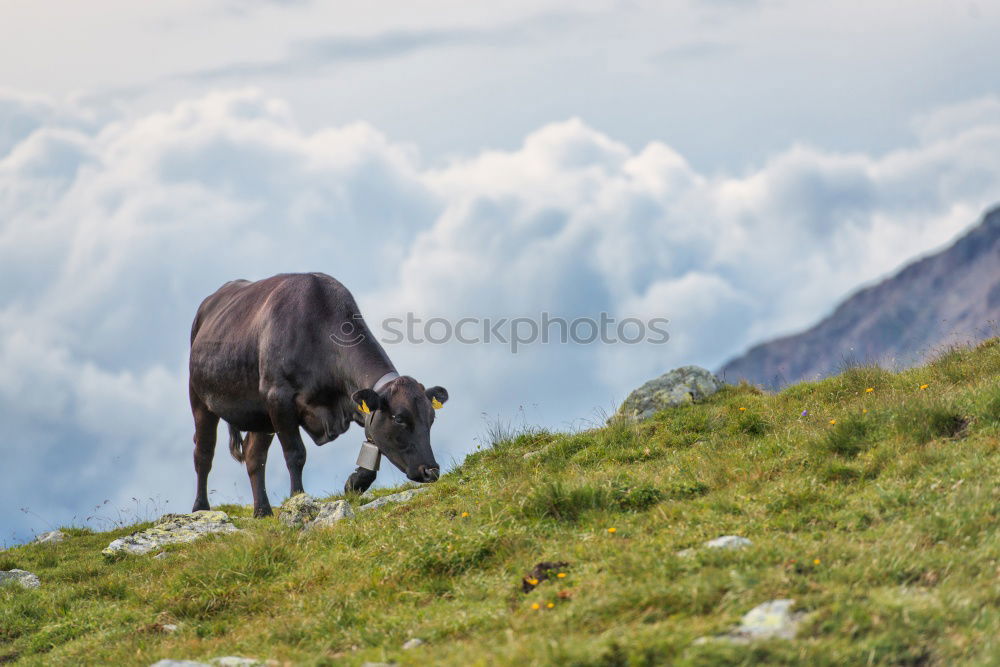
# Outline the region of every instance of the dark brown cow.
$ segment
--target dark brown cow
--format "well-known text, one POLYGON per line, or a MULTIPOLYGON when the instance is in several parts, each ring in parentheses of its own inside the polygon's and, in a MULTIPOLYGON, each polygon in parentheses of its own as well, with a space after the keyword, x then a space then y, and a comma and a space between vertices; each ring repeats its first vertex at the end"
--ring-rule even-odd
MULTIPOLYGON (((276 432, 290 474, 292 494, 303 493, 302 472, 307 453, 298 429, 303 428, 319 446, 346 432, 352 422, 364 427, 367 440, 413 481, 434 482, 440 473, 429 442, 435 410, 448 400, 447 391, 441 387, 426 388, 410 376, 399 376, 386 354, 363 321, 353 296, 341 283, 323 273, 279 275, 255 282, 240 280, 229 282, 203 301, 194 320, 191 337, 189 394, 195 423, 194 458, 198 486, 193 511, 208 509, 207 480, 214 456, 217 428, 220 418, 229 424, 231 454, 247 466, 254 500, 254 517, 272 514, 266 493, 264 470, 268 449, 276 432)), ((345 490, 364 491, 374 482, 377 466, 359 467, 346 482, 345 490)))

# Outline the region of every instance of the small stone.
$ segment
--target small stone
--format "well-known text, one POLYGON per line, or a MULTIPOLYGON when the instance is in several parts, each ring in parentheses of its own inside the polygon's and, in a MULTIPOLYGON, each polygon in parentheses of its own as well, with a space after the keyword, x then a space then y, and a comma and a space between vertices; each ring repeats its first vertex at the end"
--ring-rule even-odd
POLYGON ((110 556, 123 552, 140 555, 156 550, 167 544, 191 542, 207 534, 238 532, 226 513, 219 511, 202 510, 188 514, 168 514, 163 516, 156 525, 150 528, 113 541, 101 553, 110 556))
POLYGON ((175 624, 162 624, 160 627, 163 632, 172 633, 178 631, 178 626, 175 624))
POLYGON ((715 393, 725 385, 707 369, 692 365, 674 369, 644 384, 629 394, 614 417, 636 420, 644 420, 665 409, 701 400, 715 393))
POLYGON ((279 521, 284 524, 290 527, 303 527, 316 518, 320 510, 320 504, 312 497, 307 494, 297 494, 287 499, 280 507, 279 521))
POLYGON ((775 638, 794 639, 797 632, 799 623, 804 614, 791 612, 795 601, 791 599, 778 599, 763 603, 754 608, 743 617, 740 626, 735 630, 735 634, 753 639, 775 638))
POLYGON ((752 545, 751 541, 744 537, 732 535, 726 535, 706 542, 704 546, 711 548, 726 549, 730 549, 734 550, 748 547, 752 545))
POLYGON ((58 530, 38 534, 34 540, 35 543, 53 544, 61 542, 65 540, 66 534, 58 530))
POLYGON ((169 557, 169 554, 166 552, 161 552, 152 557, 155 559, 161 560, 169 557))
POLYGON ((789 599, 777 599, 760 604, 744 615, 739 626, 727 634, 713 637, 704 637, 696 640, 695 644, 702 644, 712 641, 722 641, 740 644, 746 644, 755 640, 772 639, 776 638, 790 640, 795 638, 799 625, 805 614, 801 612, 791 612, 795 600, 789 599))
POLYGON ((359 511, 371 510, 393 503, 406 502, 410 500, 420 493, 427 491, 428 487, 417 487, 394 494, 381 497, 371 502, 359 507, 359 511))
POLYGON ((13 569, 8 571, 0 571, 0 585, 19 585, 25 588, 32 589, 40 587, 40 580, 36 575, 30 572, 18 569, 13 569))
POLYGON ((321 503, 319 511, 315 518, 306 527, 310 529, 329 527, 344 519, 354 517, 355 513, 348 502, 344 500, 339 500, 331 502, 321 503))
POLYGON ((220 667, 263 667, 265 663, 253 658, 249 658, 237 656, 224 656, 211 659, 211 664, 220 667))
POLYGON ((402 645, 402 649, 407 650, 413 649, 421 646, 425 644, 424 640, 417 638, 411 638, 402 645))
POLYGON ((533 450, 535 451, 530 451, 523 454, 522 458, 525 459, 530 459, 538 455, 543 451, 541 450, 533 450))

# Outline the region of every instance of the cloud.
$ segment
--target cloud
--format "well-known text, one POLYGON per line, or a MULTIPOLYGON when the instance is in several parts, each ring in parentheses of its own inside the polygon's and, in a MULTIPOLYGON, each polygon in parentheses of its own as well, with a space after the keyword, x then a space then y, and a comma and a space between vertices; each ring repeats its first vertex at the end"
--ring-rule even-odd
POLYGON ((567 26, 578 17, 569 14, 549 13, 514 22, 488 27, 467 27, 433 28, 417 30, 391 30, 363 36, 333 35, 300 41, 293 44, 286 56, 270 60, 244 61, 204 69, 175 77, 179 79, 200 82, 212 82, 236 78, 277 77, 314 75, 335 64, 366 62, 402 57, 422 50, 460 46, 474 46, 509 45, 513 42, 529 39, 540 31, 546 31, 567 26))
MULTIPOLYGON (((512 151, 483 151, 436 168, 424 164, 416 150, 363 123, 304 133, 287 104, 251 90, 209 94, 150 114, 85 122, 71 104, 0 95, 0 108, 21 119, 0 161, 0 420, 9 427, 0 477, 0 534, 45 528, 43 521, 11 512, 21 506, 58 525, 110 499, 109 508, 152 497, 184 510, 192 497, 191 428, 186 399, 186 342, 198 301, 228 279, 264 277, 282 271, 325 270, 353 289, 370 324, 411 311, 419 317, 537 317, 541 311, 564 317, 667 317, 671 340, 665 345, 529 345, 513 356, 506 345, 395 345, 387 349, 400 370, 449 389, 452 398, 435 427, 434 441, 441 460, 458 459, 473 447, 487 417, 514 416, 555 427, 579 425, 620 400, 629 389, 673 366, 694 362, 712 367, 753 342, 813 322, 846 292, 951 239, 1000 196, 1000 121, 979 113, 940 123, 909 146, 883 155, 841 154, 796 145, 742 174, 703 174, 669 146, 655 141, 636 151, 575 119, 540 127, 512 151)), ((310 446, 305 484, 314 493, 337 491, 352 465, 360 438, 354 431, 320 449, 310 446)), ((216 498, 249 499, 245 472, 220 453, 211 479, 216 498)), ((278 453, 267 471, 272 501, 282 498, 288 481, 278 453)))
POLYGON ((921 139, 926 142, 949 138, 966 130, 974 130, 979 127, 1000 124, 1000 98, 994 95, 939 108, 916 117, 911 124, 914 130, 921 139))
POLYGON ((704 40, 686 42, 665 48, 652 55, 650 59, 654 64, 664 65, 708 59, 733 53, 738 50, 738 45, 734 42, 714 40, 704 40))

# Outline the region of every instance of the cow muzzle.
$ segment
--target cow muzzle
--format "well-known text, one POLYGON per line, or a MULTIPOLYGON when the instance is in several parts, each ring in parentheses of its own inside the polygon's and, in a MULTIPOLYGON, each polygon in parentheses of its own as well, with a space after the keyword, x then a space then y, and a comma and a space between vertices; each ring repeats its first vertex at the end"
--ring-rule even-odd
POLYGON ((416 476, 415 474, 411 479, 418 482, 427 483, 436 482, 439 478, 440 472, 438 467, 430 467, 423 465, 417 467, 416 476))

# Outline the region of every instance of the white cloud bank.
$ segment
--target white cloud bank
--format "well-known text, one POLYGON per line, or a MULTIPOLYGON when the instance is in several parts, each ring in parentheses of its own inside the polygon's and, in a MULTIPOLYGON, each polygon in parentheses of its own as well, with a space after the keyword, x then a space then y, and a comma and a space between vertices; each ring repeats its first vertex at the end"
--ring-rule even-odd
MULTIPOLYGON (((698 174, 674 149, 654 141, 637 153, 575 119, 542 127, 511 152, 487 151, 436 169, 422 163, 416 151, 363 124, 303 133, 286 104, 253 91, 211 94, 138 119, 108 118, 68 104, 0 93, 0 375, 0 418, 7 428, 0 450, 0 540, 80 517, 107 498, 116 506, 135 498, 170 500, 169 509, 185 509, 194 496, 185 361, 189 325, 199 300, 232 277, 260 278, 281 271, 325 271, 352 287, 370 323, 411 311, 421 317, 597 316, 669 318, 667 345, 533 345, 512 356, 505 345, 404 345, 388 347, 398 367, 428 383, 448 386, 453 398, 434 429, 439 459, 460 458, 483 428, 482 415, 513 414, 523 405, 530 420, 561 428, 611 406, 632 387, 676 364, 716 365, 754 341, 812 323, 846 292, 953 238, 1000 197, 1000 102, 991 98, 916 119, 914 145, 883 155, 834 154, 798 145, 739 175, 698 174)), ((332 445, 310 449, 305 482, 314 493, 340 488, 361 439, 353 430, 332 445)), ((219 449, 211 484, 218 498, 249 498, 245 473, 219 449)), ((280 454, 274 454, 268 476, 273 502, 284 496, 288 484, 280 454)))

